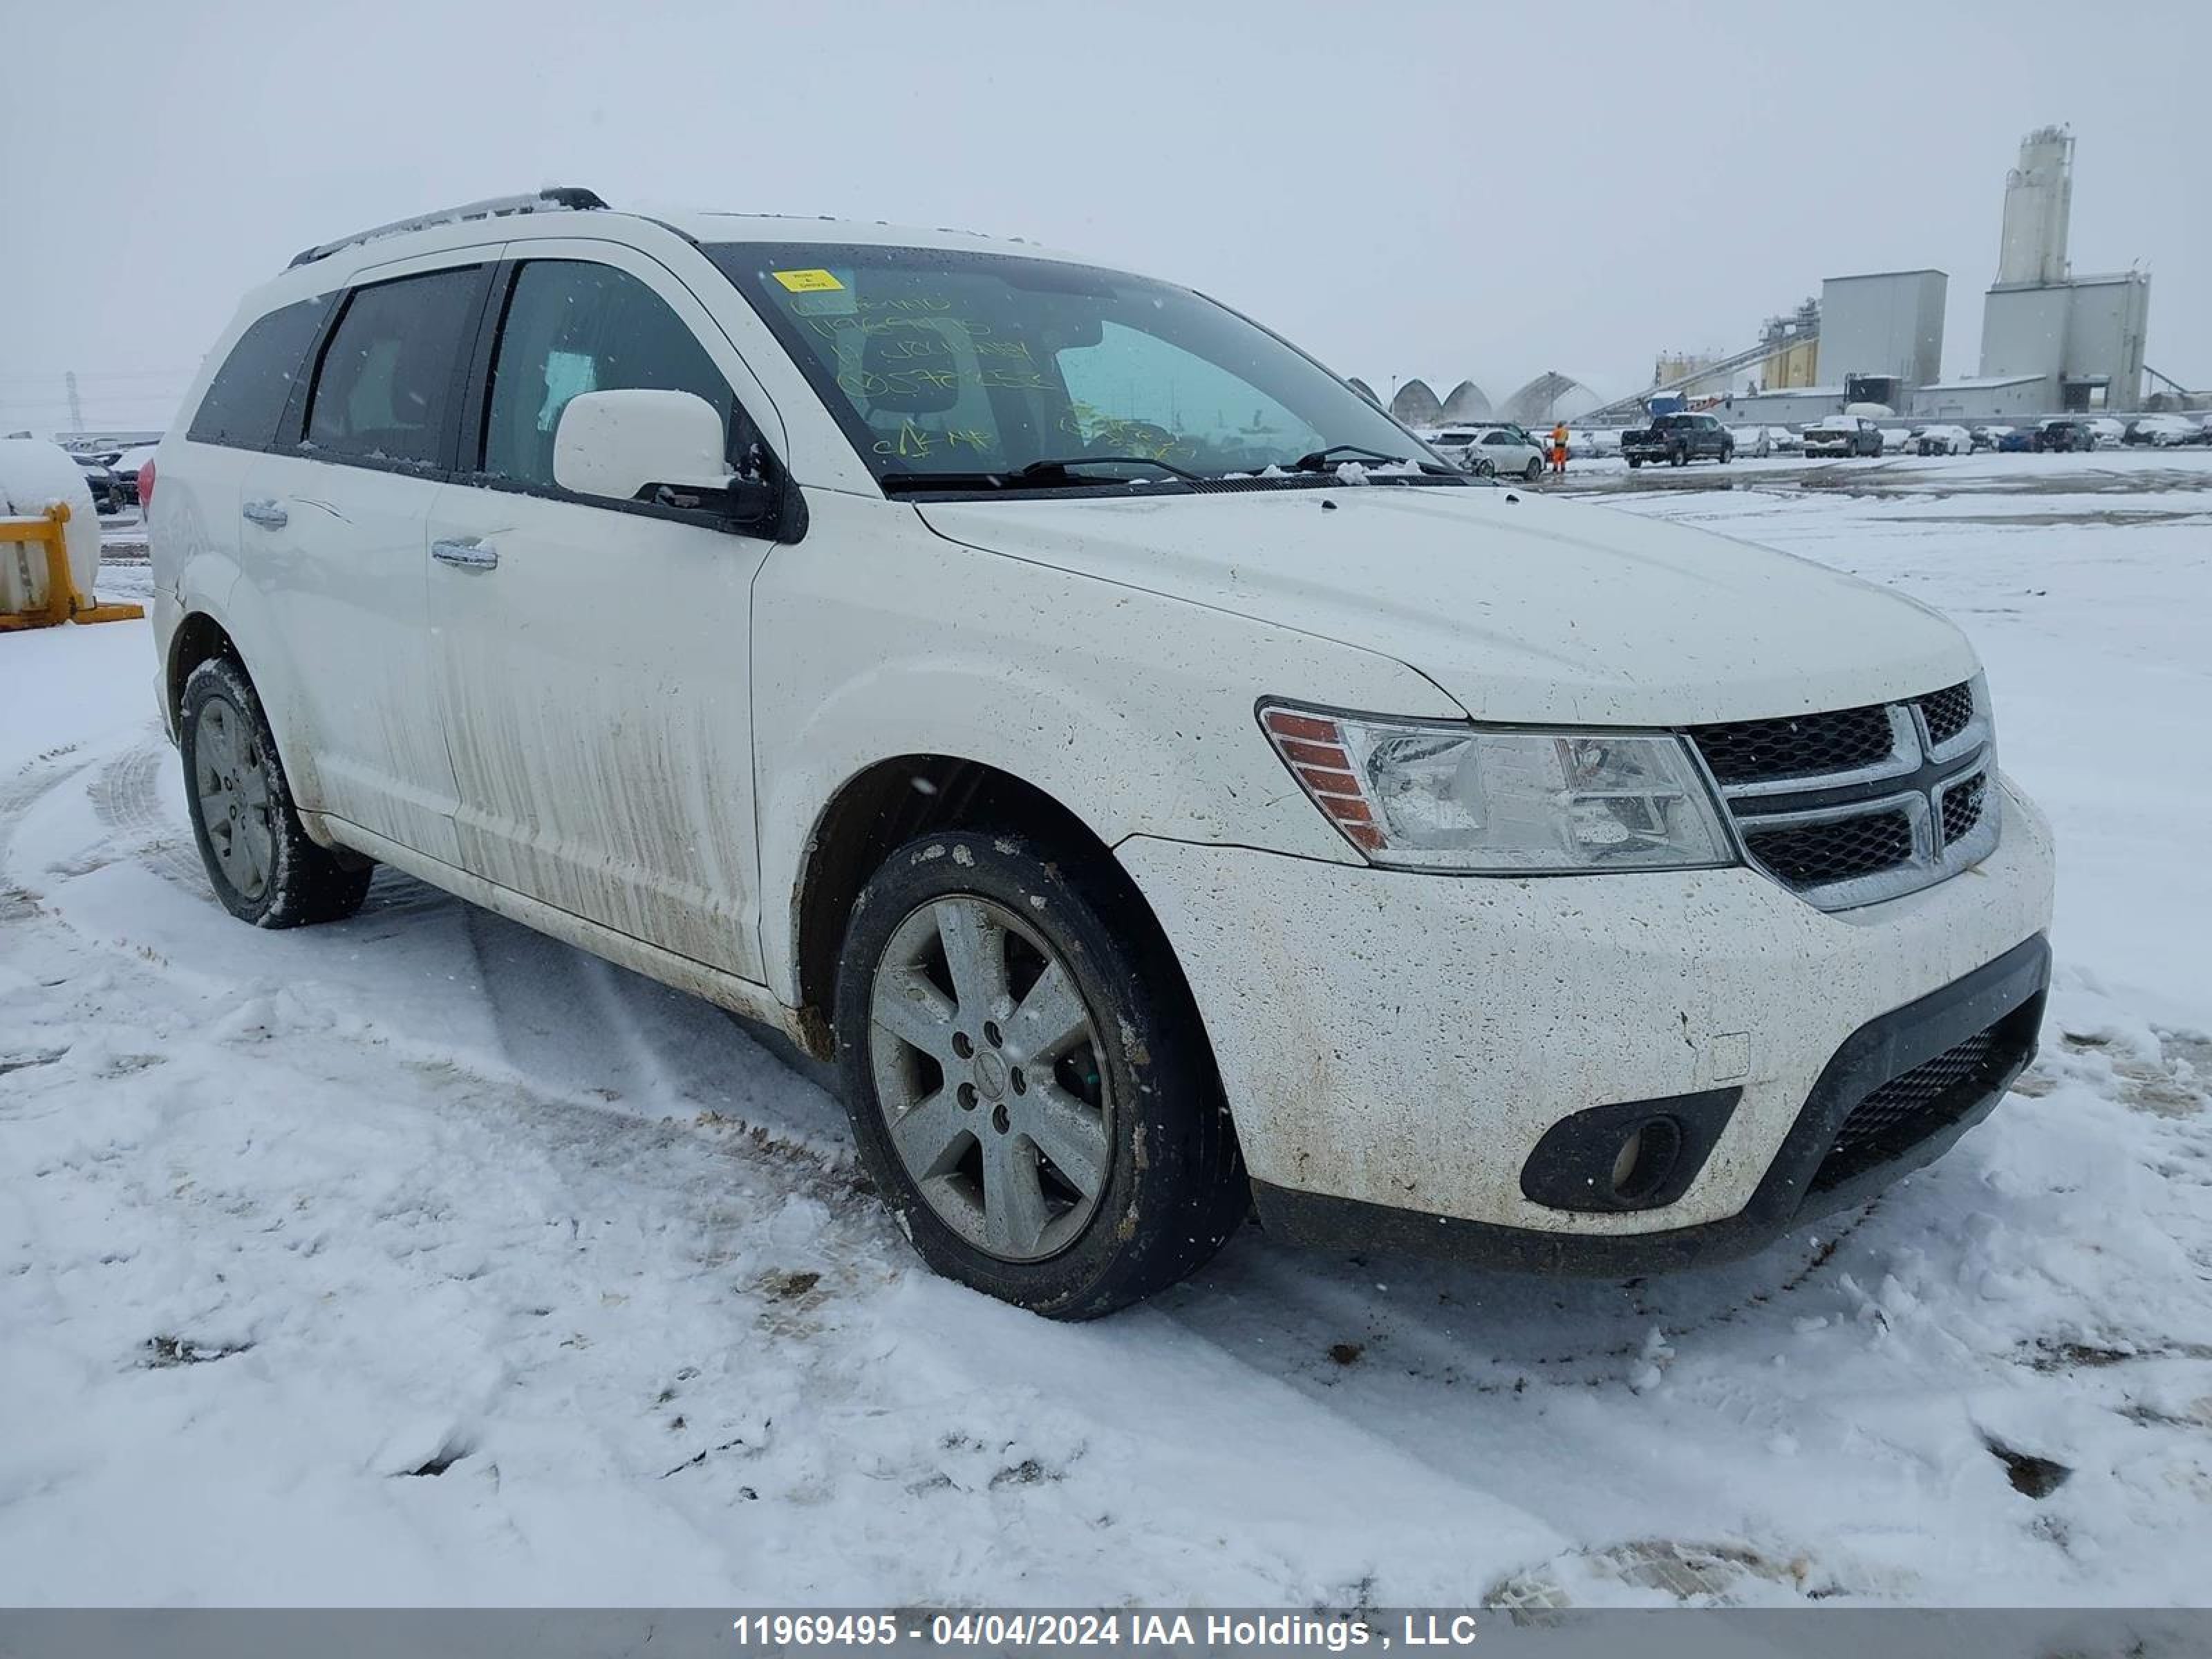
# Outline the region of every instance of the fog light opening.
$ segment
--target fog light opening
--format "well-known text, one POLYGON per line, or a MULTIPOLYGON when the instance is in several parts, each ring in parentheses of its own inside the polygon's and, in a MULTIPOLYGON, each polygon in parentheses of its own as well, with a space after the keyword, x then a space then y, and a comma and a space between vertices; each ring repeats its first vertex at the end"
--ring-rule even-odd
POLYGON ((1624 1138, 1617 1150, 1611 1172, 1612 1195, 1616 1202, 1631 1206, 1639 1204, 1662 1188, 1683 1148, 1680 1127, 1671 1117, 1645 1119, 1624 1138))

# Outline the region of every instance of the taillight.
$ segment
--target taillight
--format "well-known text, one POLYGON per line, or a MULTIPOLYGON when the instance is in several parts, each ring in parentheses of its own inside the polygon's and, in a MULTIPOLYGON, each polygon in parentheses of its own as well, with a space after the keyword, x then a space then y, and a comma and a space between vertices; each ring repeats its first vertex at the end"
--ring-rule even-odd
POLYGON ((149 508, 155 483, 155 463, 149 459, 139 470, 137 475, 138 500, 142 513, 149 508))

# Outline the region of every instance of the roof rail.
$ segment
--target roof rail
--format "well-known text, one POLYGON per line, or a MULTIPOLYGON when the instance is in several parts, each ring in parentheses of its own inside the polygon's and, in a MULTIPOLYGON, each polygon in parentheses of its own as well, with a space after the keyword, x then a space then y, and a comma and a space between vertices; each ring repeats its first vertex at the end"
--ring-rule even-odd
POLYGON ((550 186, 533 192, 491 198, 434 211, 368 228, 306 250, 292 258, 288 268, 295 268, 314 262, 345 248, 386 237, 445 224, 544 211, 606 210, 607 204, 596 192, 579 187, 550 186))

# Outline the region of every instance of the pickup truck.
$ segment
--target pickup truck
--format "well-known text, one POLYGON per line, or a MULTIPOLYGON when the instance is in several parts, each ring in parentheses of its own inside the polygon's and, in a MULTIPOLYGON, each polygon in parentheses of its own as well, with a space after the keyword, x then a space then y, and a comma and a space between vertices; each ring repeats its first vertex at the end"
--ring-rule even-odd
POLYGON ((1673 413, 1656 416, 1647 428, 1629 429, 1622 434, 1621 451, 1632 469, 1648 460, 1680 466, 1695 459, 1711 459, 1725 464, 1733 460, 1736 444, 1733 434, 1713 415, 1692 413, 1673 413))
POLYGON ((1839 415, 1822 418, 1805 427, 1802 436, 1802 452, 1805 456, 1879 457, 1886 446, 1881 429, 1869 418, 1862 416, 1839 415))

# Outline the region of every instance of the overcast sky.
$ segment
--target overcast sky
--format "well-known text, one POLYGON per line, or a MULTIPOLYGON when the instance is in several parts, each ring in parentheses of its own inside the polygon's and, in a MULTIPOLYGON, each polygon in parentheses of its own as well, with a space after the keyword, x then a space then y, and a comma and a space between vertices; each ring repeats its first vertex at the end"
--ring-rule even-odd
POLYGON ((1146 3, 111 3, 94 8, 0 0, 0 430, 62 424, 62 372, 77 369, 89 422, 158 426, 243 293, 309 243, 426 208, 556 182, 587 185, 618 205, 681 204, 854 216, 1018 234, 1194 284, 1249 312, 1380 390, 1417 373, 1442 391, 1470 375, 1497 399, 1547 368, 1622 393, 1645 383, 1660 349, 1738 346, 1833 274, 1932 265, 1951 273, 1946 371, 1976 368, 1981 293, 1995 274, 2004 174, 2030 127, 2064 121, 2078 136, 2071 250, 2075 270, 2150 269, 2149 362, 2196 386, 2212 386, 2212 3, 2193 0, 1724 5, 1684 0, 1430 4, 1146 3))

